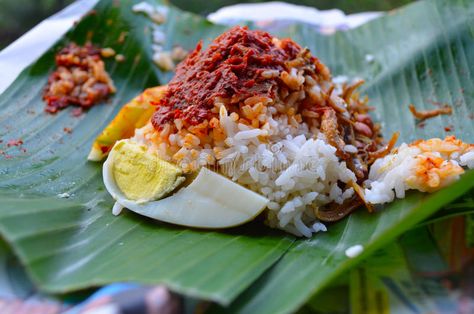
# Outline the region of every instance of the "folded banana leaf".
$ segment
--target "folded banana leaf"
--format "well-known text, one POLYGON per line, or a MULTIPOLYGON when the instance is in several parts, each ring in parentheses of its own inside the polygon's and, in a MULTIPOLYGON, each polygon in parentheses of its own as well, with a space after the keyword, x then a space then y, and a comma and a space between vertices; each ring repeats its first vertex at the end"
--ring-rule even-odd
MULTIPOLYGON (((360 211, 342 221, 330 226, 327 233, 317 235, 312 239, 298 239, 269 229, 259 222, 228 231, 202 231, 161 224, 130 213, 117 217, 111 215, 112 199, 103 188, 100 165, 85 161, 92 141, 123 105, 147 87, 166 83, 172 73, 162 73, 151 61, 151 20, 131 12, 131 6, 139 1, 101 0, 94 9, 44 55, 27 69, 0 97, 0 192, 0 232, 23 263, 32 279, 45 291, 61 293, 117 281, 133 281, 145 283, 162 283, 183 294, 220 302, 226 312, 287 313, 295 310, 337 276, 462 195, 471 191, 474 185, 474 171, 468 172, 455 184, 433 195, 410 193, 406 199, 396 201, 373 214, 360 211), (52 116, 45 113, 40 94, 54 65, 54 53, 71 40, 80 44, 90 41, 102 47, 111 47, 126 57, 123 63, 108 60, 106 65, 118 90, 109 102, 94 107, 80 117, 74 117, 69 109, 52 116), (357 243, 364 247, 363 254, 349 259, 343 252, 357 243), (7 147, 9 140, 21 140, 23 145, 7 147)), ((369 96, 375 119, 381 122, 385 136, 400 130, 402 141, 454 134, 467 142, 474 142, 474 84, 471 73, 474 62, 474 3, 467 1, 433 1, 416 2, 356 29, 327 36, 316 33, 310 26, 300 24, 268 29, 277 36, 289 36, 310 50, 330 67, 334 75, 364 78, 366 82, 363 92, 369 96), (454 115, 432 118, 422 125, 416 123, 408 109, 410 102, 425 110, 441 102, 453 106, 454 115)), ((206 43, 224 30, 223 26, 214 25, 197 16, 171 8, 165 27, 168 48, 178 45, 191 50, 201 38, 206 43)))

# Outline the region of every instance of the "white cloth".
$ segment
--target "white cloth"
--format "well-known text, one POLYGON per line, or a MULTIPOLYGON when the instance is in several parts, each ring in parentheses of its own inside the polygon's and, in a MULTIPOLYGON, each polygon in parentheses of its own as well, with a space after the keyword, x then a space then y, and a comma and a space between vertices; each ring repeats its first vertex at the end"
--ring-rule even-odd
MULTIPOLYGON (((253 21, 259 23, 282 21, 297 21, 309 23, 316 26, 319 32, 330 33, 337 29, 342 30, 356 27, 383 14, 379 12, 371 12, 346 15, 340 10, 336 9, 323 11, 309 7, 290 4, 282 2, 269 2, 257 4, 241 4, 224 7, 209 15, 208 19, 216 23, 231 25, 244 21, 253 21)), ((74 22, 78 20, 96 4, 99 0, 78 0, 63 10, 43 21, 0 52, 0 94, 13 82, 20 72, 37 59, 71 28, 74 22)))
POLYGON ((11 44, 0 52, 0 67, 1 71, 0 80, 0 94, 15 80, 21 71, 37 59, 46 51, 65 33, 71 28, 74 22, 78 20, 96 4, 99 0, 79 0, 64 9, 56 14, 46 19, 11 44))
POLYGON ((342 11, 338 9, 326 10, 321 10, 311 7, 275 1, 274 2, 239 4, 224 7, 208 15, 208 19, 215 23, 229 25, 233 25, 243 21, 251 21, 259 23, 264 23, 278 20, 304 22, 316 26, 321 30, 328 33, 332 30, 341 30, 354 28, 382 15, 382 12, 367 12, 347 15, 342 11))

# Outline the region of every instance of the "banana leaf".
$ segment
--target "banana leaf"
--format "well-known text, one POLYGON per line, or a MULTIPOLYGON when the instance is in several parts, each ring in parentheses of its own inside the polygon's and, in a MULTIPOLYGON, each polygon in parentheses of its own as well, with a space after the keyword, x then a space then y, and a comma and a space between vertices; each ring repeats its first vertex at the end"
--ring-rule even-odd
MULTIPOLYGON (((312 36, 316 38, 307 43, 337 73, 353 73, 367 79, 366 92, 376 108, 375 115, 382 123, 386 136, 395 131, 400 131, 403 141, 409 141, 418 138, 443 137, 447 131, 446 126, 453 125, 455 134, 467 141, 473 140, 473 99, 471 71, 474 57, 473 23, 474 7, 473 2, 455 1, 422 1, 400 9, 391 14, 351 31, 339 33, 331 37, 309 35, 309 31, 302 31, 301 39, 312 36), (430 108, 440 103, 448 103, 458 112, 451 117, 439 117, 422 125, 416 123, 406 107, 411 102, 422 108, 430 108), (367 54, 373 56, 375 61, 364 65, 364 58, 367 54)), ((317 236, 310 240, 298 241, 278 263, 237 299, 225 311, 267 313, 281 313, 290 312, 302 305, 309 296, 318 292, 334 278, 376 249, 382 247, 414 225, 464 193, 473 193, 472 170, 456 185, 430 196, 414 194, 387 206, 376 216, 359 213, 332 227, 327 234, 317 236), (352 259, 344 255, 348 247, 361 243, 365 248, 362 254, 352 259)), ((295 29, 306 30, 305 25, 298 25, 295 29)))
MULTIPOLYGON (((464 195, 464 196, 440 210, 422 222, 419 226, 427 225, 453 218, 458 217, 466 217, 466 223, 470 224, 470 218, 474 213, 474 193, 468 193, 464 195)), ((465 228, 469 231, 474 230, 473 228, 465 228)))
MULTIPOLYGON (((171 288, 189 295, 217 301, 226 304, 260 275, 282 255, 292 242, 293 238, 267 229, 246 227, 228 232, 207 232, 164 225, 129 214, 125 217, 113 217, 110 212, 112 201, 104 189, 101 178, 101 164, 87 162, 87 153, 94 138, 112 118, 123 104, 141 92, 143 88, 156 85, 169 79, 171 73, 161 73, 150 60, 151 49, 150 26, 146 17, 132 13, 131 8, 135 1, 103 1, 63 39, 22 74, 0 97, 0 136, 6 145, 10 139, 20 139, 25 143, 20 147, 7 148, 0 162, 0 230, 27 268, 33 280, 45 291, 60 293, 116 281, 136 281, 146 283, 165 283, 171 288), (89 40, 102 47, 111 47, 127 58, 124 63, 108 62, 107 66, 118 90, 110 102, 93 108, 81 117, 74 117, 68 109, 54 116, 44 113, 41 94, 49 73, 53 67, 55 52, 71 40, 81 44, 89 40), (71 197, 62 200, 59 196, 65 193, 71 197), (65 132, 63 128, 70 128, 72 132, 65 132), (123 43, 118 39, 126 35, 123 43)), ((166 26, 167 37, 177 39, 167 45, 179 44, 190 50, 202 37, 215 37, 224 27, 214 26, 199 18, 176 11, 171 11, 166 26)))
POLYGON ((383 248, 350 270, 350 276, 351 313, 454 313, 461 311, 464 303, 471 301, 472 277, 468 271, 474 266, 473 251, 467 249, 466 242, 459 238, 460 231, 465 223, 461 217, 423 227, 413 229, 405 233, 398 241, 383 248), (439 244, 444 242, 449 243, 448 251, 443 252, 443 247, 439 244), (459 264, 453 261, 462 261, 459 264))
MULTIPOLYGON (((88 151, 94 138, 112 118, 119 108, 146 87, 166 83, 172 74, 161 72, 151 61, 151 22, 144 16, 131 13, 131 6, 139 1, 103 0, 61 40, 21 75, 0 97, 0 137, 3 141, 3 154, 0 158, 0 232, 23 263, 32 279, 45 291, 61 293, 117 281, 134 281, 146 283, 162 283, 183 294, 219 302, 227 312, 285 313, 293 311, 332 280, 375 250, 385 245, 444 206, 471 190, 474 185, 474 172, 468 172, 455 184, 433 195, 410 193, 406 199, 396 201, 373 215, 361 211, 330 227, 328 232, 308 240, 295 238, 267 228, 258 222, 228 231, 202 231, 161 224, 130 213, 117 217, 111 214, 113 199, 105 192, 101 179, 100 165, 85 161, 88 151), (54 53, 71 40, 81 44, 89 40, 102 47, 111 47, 125 56, 125 63, 107 62, 107 67, 119 91, 109 102, 96 106, 80 117, 74 117, 69 109, 52 116, 44 113, 41 92, 54 65, 54 53), (360 256, 349 260, 344 251, 354 244, 363 244, 364 250, 360 256), (19 147, 5 147, 10 139, 20 139, 25 143, 19 147)), ((279 36, 291 36, 303 46, 307 46, 338 75, 363 77, 367 82, 363 93, 370 97, 376 119, 381 122, 386 136, 399 129, 403 141, 454 133, 465 141, 474 142, 473 109, 474 88, 469 66, 474 63, 473 18, 474 3, 458 1, 422 1, 396 11, 357 29, 328 36, 318 34, 308 25, 269 26, 268 30, 279 36), (453 105, 454 115, 433 118, 421 126, 415 122, 407 107, 412 102, 419 108, 432 108, 436 102, 453 105)), ((201 38, 207 42, 225 29, 172 7, 165 26, 168 48, 179 45, 190 50, 201 38)))

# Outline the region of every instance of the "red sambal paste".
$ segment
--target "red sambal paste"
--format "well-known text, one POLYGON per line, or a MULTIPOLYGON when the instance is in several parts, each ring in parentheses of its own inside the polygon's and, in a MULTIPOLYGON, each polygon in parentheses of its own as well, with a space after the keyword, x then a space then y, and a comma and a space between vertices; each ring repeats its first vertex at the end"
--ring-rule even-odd
POLYGON ((88 43, 82 47, 72 43, 59 51, 55 58, 57 69, 49 77, 47 86, 44 91, 43 98, 47 104, 45 110, 50 113, 54 113, 70 105, 76 105, 82 108, 88 108, 104 99, 110 94, 115 92, 115 88, 111 79, 105 69, 105 65, 101 58, 101 50, 98 48, 88 43))
POLYGON ((207 49, 202 50, 202 42, 199 42, 194 51, 177 67, 175 75, 169 84, 167 94, 157 104, 157 109, 152 118, 152 125, 159 130, 163 125, 171 122, 175 119, 181 119, 193 126, 212 117, 211 110, 217 97, 225 98, 232 104, 236 104, 245 99, 252 96, 274 97, 279 83, 278 78, 263 78, 262 72, 268 70, 285 71, 285 62, 295 58, 301 50, 301 47, 290 39, 283 39, 276 44, 271 35, 263 31, 252 31, 245 27, 236 26, 216 38, 207 49))

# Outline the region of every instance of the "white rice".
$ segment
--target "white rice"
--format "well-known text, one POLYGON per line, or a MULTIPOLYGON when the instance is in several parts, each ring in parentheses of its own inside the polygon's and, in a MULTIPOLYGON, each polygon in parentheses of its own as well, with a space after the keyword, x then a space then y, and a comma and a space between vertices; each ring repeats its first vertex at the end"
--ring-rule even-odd
POLYGON ((352 145, 348 144, 350 145, 345 145, 344 147, 344 151, 350 153, 356 153, 358 152, 357 148, 353 145, 352 145))
POLYGON ((174 47, 172 51, 165 50, 166 40, 165 28, 163 26, 167 19, 168 11, 168 7, 163 5, 152 5, 146 2, 143 2, 136 4, 132 7, 132 12, 139 13, 146 15, 153 23, 152 28, 152 47, 153 53, 152 60, 162 71, 171 71, 175 69, 175 61, 180 62, 186 57, 187 53, 181 46, 174 47))
MULTIPOLYGON (((345 183, 356 180, 355 174, 347 168, 345 162, 340 162, 336 154, 336 148, 326 143, 324 135, 316 130, 310 130, 305 123, 291 124, 287 115, 278 115, 274 118, 271 110, 265 110, 264 119, 266 126, 258 129, 234 122, 224 106, 220 106, 219 121, 225 130, 227 137, 222 145, 222 151, 218 154, 211 148, 200 149, 196 146, 192 148, 182 147, 179 152, 186 156, 179 165, 184 168, 192 159, 192 150, 199 150, 199 166, 213 167, 217 159, 219 171, 233 180, 265 196, 270 200, 266 222, 272 227, 281 229, 299 236, 311 237, 314 233, 327 230, 325 225, 318 221, 314 214, 317 208, 333 202, 340 204, 354 194, 352 187, 342 191, 338 185, 339 181, 345 183)), ((147 137, 154 133, 146 129, 153 127, 149 125, 135 132, 135 140, 151 146, 153 150, 157 150, 161 157, 170 159, 165 147, 156 147, 147 137)), ((170 142, 183 141, 175 136, 170 136, 170 142)))
POLYGON ((372 63, 375 59, 375 57, 374 56, 370 54, 366 54, 365 57, 365 61, 368 63, 372 63))
POLYGON ((345 251, 345 255, 350 258, 354 258, 361 254, 363 252, 364 248, 362 245, 358 244, 353 246, 352 246, 346 249, 345 251))
POLYGON ((334 201, 340 203, 352 196, 354 192, 352 188, 342 191, 337 184, 338 180, 345 183, 351 180, 355 180, 355 174, 347 168, 345 162, 340 162, 336 156, 334 147, 326 143, 323 135, 312 136, 306 124, 302 123, 298 126, 290 125, 285 115, 275 120, 269 112, 266 120, 270 127, 265 131, 258 129, 240 130, 239 125, 228 118, 225 107, 221 107, 221 122, 225 127, 229 136, 226 141, 228 147, 224 152, 225 157, 219 160, 220 170, 226 175, 236 181, 263 195, 269 199, 267 223, 271 226, 285 230, 299 236, 310 237, 313 233, 326 230, 326 227, 315 218, 314 209, 334 201), (268 130, 269 142, 262 142, 257 138, 268 130))
MULTIPOLYGON (((368 188, 365 189, 365 200, 370 203, 377 204, 381 204, 390 202, 397 198, 405 198, 405 191, 412 189, 416 189, 425 192, 428 187, 418 185, 414 186, 410 184, 410 179, 417 175, 416 172, 422 161, 419 157, 426 156, 423 151, 417 146, 410 146, 404 143, 398 149, 397 153, 388 155, 383 158, 376 160, 370 169, 369 178, 365 183, 368 188)), ((454 166, 464 166, 470 168, 474 168, 474 151, 469 151, 461 155, 455 152, 449 155, 439 153, 435 151, 429 152, 437 157, 445 158, 445 164, 450 163, 454 166)), ((445 186, 459 179, 459 173, 453 173, 442 179, 439 188, 445 186)))
POLYGON ((132 7, 132 11, 136 13, 141 13, 147 15, 154 23, 159 24, 163 24, 166 20, 167 15, 169 10, 168 7, 161 5, 152 5, 149 3, 145 2, 141 2, 141 3, 136 4, 132 7))
POLYGON ((464 154, 459 157, 459 165, 466 167, 467 167, 470 169, 474 168, 474 151, 471 151, 464 154))

